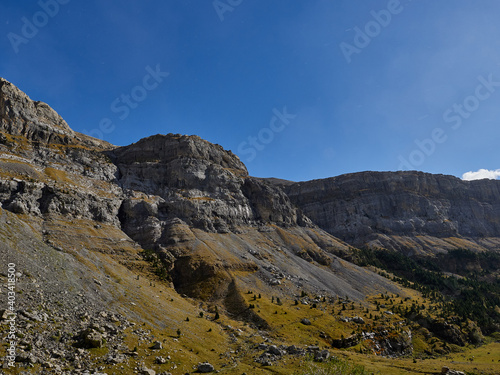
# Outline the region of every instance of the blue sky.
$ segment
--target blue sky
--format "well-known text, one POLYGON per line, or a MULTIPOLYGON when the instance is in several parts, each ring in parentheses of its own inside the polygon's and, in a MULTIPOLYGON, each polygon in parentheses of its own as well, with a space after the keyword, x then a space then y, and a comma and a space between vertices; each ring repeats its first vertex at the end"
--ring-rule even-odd
POLYGON ((126 145, 153 134, 164 133, 196 134, 238 154, 253 176, 283 178, 297 181, 328 177, 358 171, 412 169, 458 176, 483 169, 495 178, 499 176, 500 100, 500 2, 493 0, 405 0, 363 1, 341 0, 175 0, 128 1, 58 0, 20 1, 9 0, 0 2, 0 75, 18 86, 33 99, 46 102, 62 115, 74 130, 100 137, 116 145, 126 145))

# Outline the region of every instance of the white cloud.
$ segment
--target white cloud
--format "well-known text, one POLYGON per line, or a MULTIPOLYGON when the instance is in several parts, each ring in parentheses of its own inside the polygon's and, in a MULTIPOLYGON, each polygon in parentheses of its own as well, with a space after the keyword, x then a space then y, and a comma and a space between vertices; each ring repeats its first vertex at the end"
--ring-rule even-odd
POLYGON ((468 180, 468 181, 472 180, 485 179, 496 179, 500 177, 500 169, 495 170, 479 169, 478 171, 474 172, 472 171, 464 173, 462 177, 463 180, 468 180))

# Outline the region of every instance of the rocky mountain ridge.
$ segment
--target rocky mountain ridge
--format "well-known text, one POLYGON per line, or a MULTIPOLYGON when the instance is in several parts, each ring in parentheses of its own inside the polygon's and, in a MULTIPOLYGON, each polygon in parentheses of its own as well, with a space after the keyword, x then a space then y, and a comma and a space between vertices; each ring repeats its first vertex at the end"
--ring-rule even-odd
MULTIPOLYGON (((347 245, 318 228, 292 204, 282 190, 264 181, 251 177, 237 156, 196 136, 173 134, 151 136, 129 146, 117 147, 72 131, 57 113, 45 104, 35 102, 11 83, 2 79, 0 91, 0 110, 2 140, 0 144, 0 200, 2 207, 40 225, 47 241, 57 248, 62 249, 81 243, 103 252, 101 247, 83 239, 86 234, 63 229, 79 221, 83 228, 105 226, 115 231, 114 236, 124 236, 158 258, 158 270, 179 290, 194 297, 206 296, 207 291, 224 296, 234 279, 233 271, 244 271, 256 276, 253 282, 263 278, 267 282, 275 278, 262 267, 269 262, 279 264, 283 274, 296 275, 296 285, 302 285, 301 278, 310 279, 309 271, 315 273, 309 285, 319 290, 327 285, 331 293, 341 293, 360 300, 366 288, 365 271, 340 267, 342 261, 332 254, 348 250, 347 245), (331 275, 336 282, 324 282, 328 268, 334 268, 349 279, 359 273, 359 281, 347 283, 336 275, 331 275), (314 264, 304 275, 295 263, 286 261, 286 256, 314 264), (213 290, 213 282, 220 280, 220 293, 213 290)), ((379 278, 380 288, 392 288, 379 278)))
POLYGON ((465 248, 477 251, 491 250, 496 251, 500 250, 500 180, 463 181, 453 176, 437 175, 413 171, 406 172, 360 172, 326 179, 295 183, 273 182, 283 189, 294 204, 298 207, 316 224, 326 231, 356 247, 375 247, 402 251, 408 254, 436 252, 465 248))

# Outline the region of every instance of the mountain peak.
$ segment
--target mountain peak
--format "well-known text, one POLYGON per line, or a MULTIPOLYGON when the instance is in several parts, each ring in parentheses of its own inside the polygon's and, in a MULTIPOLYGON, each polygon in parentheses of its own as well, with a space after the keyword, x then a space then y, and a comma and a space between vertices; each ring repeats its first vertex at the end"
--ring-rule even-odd
POLYGON ((1 129, 13 135, 22 135, 31 140, 45 142, 50 142, 67 143, 69 137, 74 137, 74 132, 57 112, 44 102, 31 100, 27 95, 13 84, 6 80, 0 77, 0 109, 1 129))
POLYGON ((224 168, 232 170, 242 176, 247 176, 248 172, 245 166, 236 155, 219 145, 210 143, 196 135, 185 135, 168 133, 167 135, 160 134, 154 135, 144 138, 133 144, 115 149, 114 154, 119 158, 121 163, 131 163, 141 161, 158 161, 164 163, 168 163, 175 159, 184 158, 195 159, 217 164, 224 168))
POLYGON ((30 142, 47 145, 48 144, 79 145, 99 149, 109 149, 114 147, 107 142, 73 131, 64 119, 52 108, 47 104, 41 101, 34 101, 26 94, 16 86, 0 76, 0 131, 13 136, 21 136, 30 142))

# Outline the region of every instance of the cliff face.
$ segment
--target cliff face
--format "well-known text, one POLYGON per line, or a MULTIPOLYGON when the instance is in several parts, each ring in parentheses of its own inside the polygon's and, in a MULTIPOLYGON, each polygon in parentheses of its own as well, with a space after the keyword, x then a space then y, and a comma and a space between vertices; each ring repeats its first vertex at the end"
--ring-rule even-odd
POLYGON ((332 178, 291 184, 278 183, 285 190, 292 201, 315 223, 328 232, 357 247, 364 246, 380 247, 411 252, 432 252, 457 248, 486 249, 500 249, 500 181, 492 180, 464 181, 452 176, 436 175, 411 171, 409 172, 368 172, 349 174, 332 178))
POLYGON ((134 194, 123 203, 122 218, 126 228, 137 227, 138 212, 147 211, 162 223, 163 228, 173 218, 181 219, 190 226, 208 231, 221 233, 238 232, 238 225, 259 225, 271 223, 283 226, 297 225, 297 211, 283 192, 279 189, 248 176, 246 168, 237 157, 220 146, 211 144, 196 136, 185 136, 169 134, 149 137, 129 146, 116 149, 110 154, 118 167, 119 174, 118 183, 127 192, 141 192, 159 199, 152 204, 146 199, 139 199, 134 194))
POLYGON ((0 201, 5 208, 15 213, 41 218, 45 215, 62 215, 69 219, 97 220, 104 223, 119 224, 117 215, 120 204, 120 189, 113 182, 117 168, 106 157, 101 151, 113 147, 109 143, 95 139, 73 131, 57 113, 45 103, 34 101, 10 82, 0 78, 0 201))
POLYGON ((65 121, 52 109, 46 103, 33 101, 24 93, 12 84, 4 79, 0 78, 0 129, 14 135, 22 135, 29 139, 45 142, 68 143, 68 137, 75 135, 65 121))
POLYGON ((37 145, 55 144, 68 145, 79 145, 92 147, 102 149, 108 149, 113 146, 106 142, 73 131, 62 117, 46 103, 32 100, 23 92, 13 84, 0 77, 0 131, 4 133, 2 139, 0 139, 3 143, 7 142, 6 133, 14 137, 21 136, 27 140, 33 142, 37 145))

